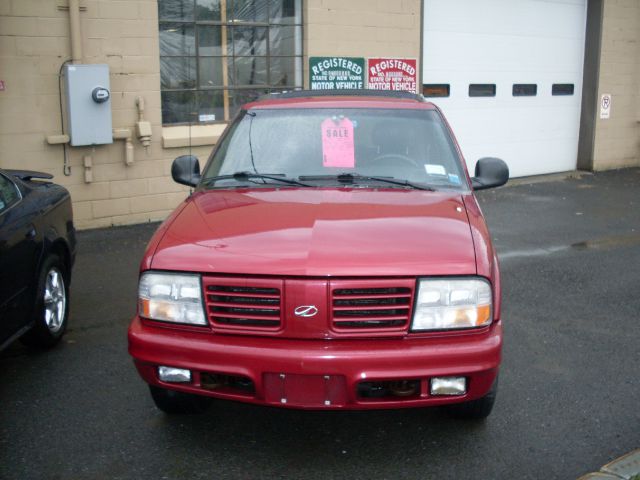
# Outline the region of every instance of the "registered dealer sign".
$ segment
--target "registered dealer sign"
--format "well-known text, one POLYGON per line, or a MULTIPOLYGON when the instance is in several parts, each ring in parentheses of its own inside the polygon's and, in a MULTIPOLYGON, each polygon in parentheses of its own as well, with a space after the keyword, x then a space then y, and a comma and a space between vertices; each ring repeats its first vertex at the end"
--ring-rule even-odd
POLYGON ((407 91, 417 93, 417 63, 415 59, 391 59, 373 58, 368 60, 368 88, 378 90, 407 91))
POLYGON ((365 65, 365 59, 354 57, 309 57, 310 90, 343 90, 364 89, 365 65))

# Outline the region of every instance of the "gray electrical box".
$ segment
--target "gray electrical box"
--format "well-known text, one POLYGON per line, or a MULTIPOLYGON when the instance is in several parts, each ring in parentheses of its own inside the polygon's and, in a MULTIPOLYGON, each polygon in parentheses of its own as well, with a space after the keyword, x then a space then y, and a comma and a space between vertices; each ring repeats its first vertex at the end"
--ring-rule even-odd
POLYGON ((65 67, 65 79, 67 103, 68 130, 71 146, 77 146, 109 144, 113 143, 110 87, 109 82, 109 66, 102 64, 83 65, 77 64, 70 64, 65 67))

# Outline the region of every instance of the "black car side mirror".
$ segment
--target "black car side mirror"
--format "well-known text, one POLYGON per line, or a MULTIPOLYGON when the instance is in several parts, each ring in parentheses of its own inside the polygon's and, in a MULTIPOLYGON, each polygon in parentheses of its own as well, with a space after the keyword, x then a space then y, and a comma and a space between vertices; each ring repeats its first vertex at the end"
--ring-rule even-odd
POLYGON ((479 190, 497 187, 504 185, 509 180, 509 169, 506 163, 501 159, 490 157, 487 157, 479 159, 475 167, 475 175, 472 179, 472 185, 474 190, 479 190))
POLYGON ((201 181, 200 166, 197 157, 190 155, 183 155, 178 157, 173 161, 171 169, 171 174, 174 181, 180 184, 194 187, 201 181))

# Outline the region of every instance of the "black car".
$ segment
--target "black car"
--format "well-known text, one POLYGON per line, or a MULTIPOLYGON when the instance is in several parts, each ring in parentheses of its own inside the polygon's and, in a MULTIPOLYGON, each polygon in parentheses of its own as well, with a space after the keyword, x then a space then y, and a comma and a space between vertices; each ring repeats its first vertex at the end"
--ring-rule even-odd
POLYGON ((28 346, 49 347, 58 342, 66 329, 69 311, 69 288, 76 249, 75 231, 69 192, 57 184, 46 181, 54 177, 46 173, 0 169, 0 351, 18 337, 28 346))

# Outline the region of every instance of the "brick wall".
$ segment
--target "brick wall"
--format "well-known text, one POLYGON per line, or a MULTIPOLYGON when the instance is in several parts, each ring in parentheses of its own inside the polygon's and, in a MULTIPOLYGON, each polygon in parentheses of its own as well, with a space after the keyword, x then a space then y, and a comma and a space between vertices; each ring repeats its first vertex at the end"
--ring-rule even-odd
POLYGON ((601 55, 598 100, 604 94, 612 94, 611 115, 609 119, 600 119, 598 106, 594 151, 594 170, 600 170, 630 166, 640 166, 640 10, 640 3, 636 0, 605 0, 603 18, 601 55))

